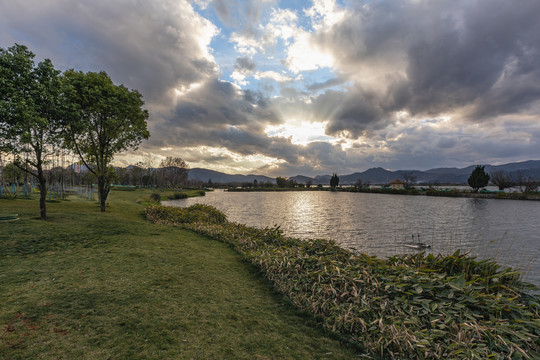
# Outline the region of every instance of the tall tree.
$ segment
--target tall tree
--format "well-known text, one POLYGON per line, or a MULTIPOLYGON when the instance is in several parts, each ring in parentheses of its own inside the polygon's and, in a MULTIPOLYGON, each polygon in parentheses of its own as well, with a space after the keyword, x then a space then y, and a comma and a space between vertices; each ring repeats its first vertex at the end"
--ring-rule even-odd
POLYGON ((187 183, 188 177, 188 165, 182 158, 178 157, 166 157, 160 164, 160 170, 162 173, 163 181, 165 186, 174 187, 185 187, 187 183))
POLYGON ((510 175, 504 171, 503 170, 499 170, 497 171, 492 171, 490 175, 491 181, 494 185, 498 186, 499 190, 503 190, 506 188, 512 187, 513 185, 513 181, 510 175))
POLYGON ((15 156, 14 165, 36 178, 40 192, 40 219, 47 219, 46 202, 47 184, 44 172, 44 166, 48 158, 60 144, 61 132, 61 118, 65 103, 62 97, 60 82, 60 72, 54 69, 51 61, 47 59, 35 65, 34 60, 35 55, 24 46, 18 44, 5 50, 0 48, 0 137, 2 141, 2 148, 15 156))
POLYGON ((335 189, 339 184, 339 178, 336 173, 333 173, 333 174, 330 180, 330 185, 332 190, 336 190, 335 189))
POLYGON ((122 85, 115 85, 105 72, 96 73, 92 72, 85 73, 69 70, 64 73, 64 88, 69 104, 73 104, 71 111, 72 116, 66 119, 66 145, 77 153, 84 164, 97 179, 99 200, 101 211, 106 211, 106 202, 114 172, 110 164, 115 154, 125 150, 137 148, 141 141, 149 137, 146 121, 149 113, 143 107, 144 103, 141 94, 135 90, 130 90, 122 85))
POLYGON ((479 189, 484 187, 488 185, 490 178, 490 177, 484 170, 485 166, 477 165, 475 169, 473 171, 468 179, 468 183, 470 187, 472 187, 474 192, 478 192, 479 189))

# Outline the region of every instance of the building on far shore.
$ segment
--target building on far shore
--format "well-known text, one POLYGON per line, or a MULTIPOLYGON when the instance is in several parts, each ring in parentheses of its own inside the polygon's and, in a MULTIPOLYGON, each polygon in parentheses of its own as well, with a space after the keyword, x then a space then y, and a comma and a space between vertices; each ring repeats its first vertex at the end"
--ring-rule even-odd
POLYGON ((402 181, 398 179, 394 180, 390 183, 392 189, 404 189, 405 187, 405 183, 402 181))

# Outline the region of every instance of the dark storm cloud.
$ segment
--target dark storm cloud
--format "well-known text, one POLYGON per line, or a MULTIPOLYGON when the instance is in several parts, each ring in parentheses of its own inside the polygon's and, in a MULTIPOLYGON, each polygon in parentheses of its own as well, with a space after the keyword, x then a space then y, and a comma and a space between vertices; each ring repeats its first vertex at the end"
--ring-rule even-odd
POLYGON ((284 97, 289 98, 297 98, 310 95, 310 93, 303 91, 291 86, 282 86, 280 90, 280 94, 284 97))
POLYGON ((457 143, 457 140, 454 138, 442 137, 444 138, 440 138, 436 143, 436 146, 441 149, 447 149, 455 147, 457 143))
POLYGON ((311 91, 317 91, 325 89, 331 87, 335 86, 340 85, 347 81, 347 80, 341 77, 334 77, 323 82, 315 83, 311 84, 307 86, 307 89, 311 91))
POLYGON ((171 88, 201 81, 216 73, 216 65, 204 48, 216 31, 214 26, 194 12, 186 1, 146 1, 142 2, 114 1, 71 2, 67 1, 31 1, 3 3, 0 18, 0 28, 6 37, 12 37, 20 43, 21 33, 26 45, 33 51, 51 59, 56 66, 86 71, 106 71, 115 81, 140 90, 148 102, 158 102, 166 99, 171 88))
POLYGON ((318 175, 325 175, 332 172, 345 173, 352 173, 360 166, 365 166, 365 162, 361 164, 348 156, 346 152, 342 150, 340 146, 334 145, 324 142, 314 142, 305 146, 295 147, 293 151, 296 155, 297 162, 287 162, 280 165, 279 168, 262 167, 258 170, 278 176, 283 176, 283 174, 288 174, 288 176, 301 175, 313 176, 318 175))
POLYGON ((318 114, 322 119, 331 119, 326 129, 327 134, 334 135, 343 135, 347 137, 357 138, 368 134, 387 125, 387 121, 384 120, 386 115, 383 109, 379 103, 378 95, 373 92, 365 91, 360 88, 351 88, 347 93, 336 91, 328 91, 313 100, 313 111, 318 114))
MULTIPOLYGON (((362 3, 328 31, 314 35, 314 41, 332 52, 344 76, 353 79, 365 89, 378 88, 367 97, 357 91, 349 91, 340 95, 347 100, 340 101, 340 111, 327 110, 331 115, 328 129, 331 134, 347 131, 355 136, 360 136, 377 122, 387 123, 391 112, 403 110, 415 116, 435 116, 445 114, 454 114, 475 122, 487 121, 494 116, 526 112, 540 97, 540 2, 533 0, 506 1, 502 0, 483 0, 474 2, 468 1, 383 1, 362 3), (369 76, 378 76, 368 80, 369 76)), ((335 103, 321 97, 317 100, 333 108, 335 103)), ((332 92, 329 97, 337 97, 332 92)))
POLYGON ((218 145, 230 149, 234 149, 235 152, 244 155, 250 155, 261 154, 266 156, 284 160, 290 164, 298 164, 299 160, 297 147, 291 143, 289 139, 279 138, 270 138, 263 133, 256 132, 250 127, 242 129, 229 127, 228 129, 212 131, 209 135, 211 139, 215 139, 214 146, 218 145))
POLYGON ((263 8, 272 4, 269 2, 263 2, 255 0, 213 0, 211 5, 222 22, 230 27, 241 28, 243 32, 252 33, 256 31, 263 8))
POLYGON ((236 61, 234 68, 239 71, 242 72, 251 72, 255 70, 256 66, 256 65, 250 58, 246 57, 238 57, 236 61))
POLYGON ((212 5, 217 14, 221 21, 225 24, 231 25, 233 18, 231 12, 230 13, 231 7, 231 1, 227 0, 214 0, 213 2, 212 0, 212 5))
POLYGON ((268 100, 261 91, 255 91, 247 89, 249 90, 243 90, 243 98, 247 101, 251 103, 266 109, 270 108, 269 107, 269 102, 268 100))
MULTIPOLYGON (((261 93, 250 91, 242 91, 232 84, 215 78, 206 82, 199 87, 179 97, 171 114, 167 115, 154 129, 155 137, 168 146, 176 145, 180 138, 183 146, 192 146, 203 145, 216 146, 226 144, 241 146, 242 141, 246 141, 251 144, 249 138, 241 138, 233 129, 251 129, 245 134, 262 134, 266 124, 275 124, 280 122, 280 118, 272 109, 268 102, 261 93)), ((267 146, 262 135, 260 139, 260 146, 267 146)), ((238 150, 242 153, 252 151, 244 151, 238 150)), ((236 152, 236 148, 231 147, 236 152)))

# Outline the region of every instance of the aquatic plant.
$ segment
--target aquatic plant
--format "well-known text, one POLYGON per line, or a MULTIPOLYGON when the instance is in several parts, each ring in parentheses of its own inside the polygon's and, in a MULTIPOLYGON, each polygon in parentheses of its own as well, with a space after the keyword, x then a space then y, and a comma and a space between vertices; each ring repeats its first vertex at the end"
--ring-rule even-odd
POLYGON ((161 197, 159 193, 153 193, 150 195, 150 199, 155 202, 158 203, 161 201, 161 197))
POLYGON ((205 190, 187 190, 189 191, 176 192, 168 196, 167 198, 171 200, 185 199, 189 197, 203 196, 207 195, 205 190))
POLYGON ((181 199, 185 199, 189 197, 188 196, 187 193, 179 192, 175 192, 175 193, 169 196, 168 195, 168 199, 173 200, 181 199))
POLYGON ((318 239, 305 241, 284 236, 279 228, 258 229, 226 221, 226 217, 215 208, 205 205, 196 205, 184 209, 153 206, 146 209, 146 217, 153 222, 179 226, 232 245, 248 261, 258 267, 267 278, 297 306, 314 314, 326 328, 361 348, 368 356, 395 359, 423 359, 427 358, 466 359, 478 358, 509 359, 517 358, 532 359, 540 358, 540 297, 526 292, 535 288, 520 281, 518 272, 508 269, 500 270, 499 265, 489 259, 480 261, 457 252, 450 256, 415 254, 381 259, 363 254, 355 254, 330 241, 318 239))

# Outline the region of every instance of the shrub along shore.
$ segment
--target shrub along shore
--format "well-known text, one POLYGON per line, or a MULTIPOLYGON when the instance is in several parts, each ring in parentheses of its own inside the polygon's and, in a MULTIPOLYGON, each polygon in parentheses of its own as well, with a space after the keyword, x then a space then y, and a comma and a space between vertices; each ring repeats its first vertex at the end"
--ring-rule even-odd
POLYGON ((259 229, 229 222, 223 213, 208 205, 195 205, 188 208, 175 208, 156 205, 146 208, 146 218, 153 222, 181 227, 229 244, 247 261, 255 266, 283 293, 298 307, 314 314, 323 326, 361 349, 363 353, 372 358, 411 359, 443 358, 448 359, 519 359, 540 359, 540 297, 529 292, 536 288, 520 281, 520 274, 510 269, 502 269, 493 261, 476 259, 457 252, 451 256, 415 255, 397 256, 382 260, 365 254, 355 254, 325 240, 299 240, 284 236, 279 228, 259 229))

